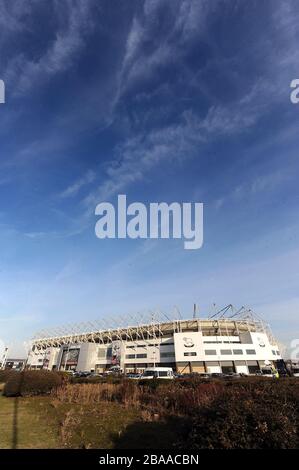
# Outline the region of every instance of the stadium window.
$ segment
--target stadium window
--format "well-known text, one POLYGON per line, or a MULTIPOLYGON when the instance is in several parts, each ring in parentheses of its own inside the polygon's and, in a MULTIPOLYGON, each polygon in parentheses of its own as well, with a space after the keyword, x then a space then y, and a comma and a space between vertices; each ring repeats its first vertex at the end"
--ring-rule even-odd
POLYGON ((137 359, 146 358, 147 358, 147 354, 137 354, 136 357, 137 359))
POLYGON ((184 356, 197 356, 197 353, 195 352, 186 352, 185 351, 184 356))
POLYGON ((275 355, 276 355, 276 351, 274 350, 272 350, 272 354, 275 355))
POLYGON ((246 350, 246 353, 249 355, 255 355, 256 353, 257 352, 253 349, 250 349, 246 350))
POLYGON ((205 355, 216 355, 216 353, 217 355, 216 350, 205 350, 205 355))
POLYGON ((107 349, 107 358, 113 357, 112 356, 112 348, 110 347, 108 348, 107 349))
POLYGON ((228 349, 224 349, 220 351, 221 355, 231 355, 232 353, 232 351, 228 349))
POLYGON ((160 353, 160 357, 162 358, 167 357, 175 357, 175 354, 172 352, 163 352, 165 353, 160 353))
POLYGON ((126 357, 126 359, 135 359, 135 354, 127 354, 126 357))
POLYGON ((243 350, 241 349, 235 349, 234 348, 233 353, 237 355, 242 355, 243 354, 243 350))

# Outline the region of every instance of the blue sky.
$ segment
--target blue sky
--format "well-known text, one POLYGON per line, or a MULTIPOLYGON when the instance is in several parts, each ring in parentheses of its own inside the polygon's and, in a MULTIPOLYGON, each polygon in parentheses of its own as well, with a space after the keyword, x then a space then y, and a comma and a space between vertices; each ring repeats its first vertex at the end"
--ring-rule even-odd
POLYGON ((220 307, 230 303, 249 306, 270 322, 278 339, 287 345, 299 334, 298 161, 299 106, 290 103, 290 82, 299 75, 299 15, 296 1, 188 0, 40 1, 0 0, 0 77, 6 83, 6 103, 0 107, 0 338, 16 352, 22 351, 20 344, 38 330, 50 326, 159 308, 170 312, 177 304, 184 316, 192 316, 192 304, 197 301, 202 316, 208 315, 214 302, 220 307), (116 202, 117 194, 126 194, 129 202, 204 202, 204 247, 196 251, 185 251, 181 240, 100 240, 95 237, 95 206, 102 201, 116 202))

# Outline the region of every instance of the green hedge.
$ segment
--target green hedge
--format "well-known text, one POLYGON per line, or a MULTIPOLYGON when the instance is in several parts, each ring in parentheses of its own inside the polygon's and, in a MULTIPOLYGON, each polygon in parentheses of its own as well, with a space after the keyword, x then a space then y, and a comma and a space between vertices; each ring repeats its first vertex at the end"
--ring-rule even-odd
POLYGON ((66 380, 63 374, 56 372, 52 372, 44 370, 32 371, 34 370, 26 370, 18 373, 11 374, 5 384, 3 394, 8 397, 17 396, 28 396, 48 394, 56 387, 63 384, 66 380))

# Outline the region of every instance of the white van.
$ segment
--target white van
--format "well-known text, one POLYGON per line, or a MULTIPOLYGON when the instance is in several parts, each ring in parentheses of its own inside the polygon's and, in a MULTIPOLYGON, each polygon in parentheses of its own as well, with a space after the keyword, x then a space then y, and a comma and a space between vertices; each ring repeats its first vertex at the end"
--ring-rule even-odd
POLYGON ((146 368, 141 377, 141 379, 152 379, 156 378, 163 379, 174 379, 174 374, 172 368, 166 367, 152 367, 150 368, 146 368))

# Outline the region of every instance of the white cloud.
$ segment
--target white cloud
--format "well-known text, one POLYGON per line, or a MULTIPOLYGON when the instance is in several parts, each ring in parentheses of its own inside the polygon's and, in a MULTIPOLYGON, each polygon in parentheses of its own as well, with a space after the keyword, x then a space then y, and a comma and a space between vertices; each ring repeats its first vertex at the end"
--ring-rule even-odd
POLYGON ((0 2, 0 20, 1 38, 3 42, 5 36, 11 33, 16 33, 26 29, 25 20, 26 15, 30 12, 31 8, 30 3, 22 0, 15 0, 12 2, 0 2))
POLYGON ((188 46, 197 38, 204 33, 208 15, 213 12, 220 1, 216 0, 213 3, 206 0, 199 2, 196 0, 184 0, 176 1, 172 0, 164 2, 153 0, 146 0, 144 3, 142 13, 134 18, 128 34, 124 56, 121 66, 118 79, 118 85, 113 104, 114 109, 128 89, 133 86, 136 82, 145 78, 147 80, 155 75, 156 71, 161 65, 165 67, 169 63, 179 63, 188 50, 188 46), (164 8, 168 8, 168 14, 169 24, 162 36, 164 37, 155 39, 155 30, 160 12, 164 8), (150 42, 152 44, 151 49, 145 53, 144 46, 150 42))
POLYGON ((80 178, 71 185, 66 188, 59 196, 62 198, 66 198, 74 196, 79 192, 81 188, 92 183, 95 179, 96 177, 96 173, 92 170, 88 170, 82 178, 80 178))
MULTIPOLYGON (((211 141, 219 136, 229 136, 248 131, 285 95, 282 84, 285 73, 281 68, 280 58, 273 56, 266 62, 274 74, 271 76, 259 76, 249 89, 245 87, 243 96, 224 104, 219 104, 216 99, 210 99, 210 106, 204 118, 188 108, 177 118, 177 122, 159 130, 152 130, 145 133, 141 132, 129 139, 118 149, 116 158, 107 169, 107 178, 96 192, 92 192, 84 201, 90 207, 100 200, 107 199, 131 184, 142 180, 147 173, 162 162, 182 161, 195 155, 198 157, 202 151, 202 143, 211 141)), ((120 69, 117 89, 114 101, 114 110, 128 90, 141 80, 153 77, 161 65, 165 66, 171 62, 179 63, 186 53, 194 40, 201 36, 206 43, 211 40, 207 33, 209 15, 213 15, 219 6, 219 2, 196 1, 166 2, 162 5, 160 1, 145 1, 142 13, 133 19, 128 35, 124 56, 120 69), (169 6, 169 22, 162 38, 155 39, 154 34, 160 9, 169 6), (145 45, 150 41, 151 45, 145 54, 145 45)), ((262 183, 253 185, 251 191, 258 190, 262 183)), ((294 44, 288 36, 287 44, 294 48, 294 44)), ((285 15, 291 15, 292 11, 287 10, 285 15)), ((163 85, 159 82, 159 88, 163 85)))
POLYGON ((98 202, 109 198, 131 184, 142 180, 147 173, 162 162, 169 162, 182 161, 194 155, 195 148, 194 144, 202 142, 202 136, 183 118, 179 124, 175 124, 163 129, 155 130, 146 134, 142 134, 127 140, 118 151, 118 155, 116 159, 111 162, 107 169, 107 177, 103 183, 97 190, 90 193, 84 201, 86 206, 93 211, 94 205, 98 202))
MULTIPOLYGON (((77 55, 85 44, 85 37, 92 31, 94 23, 92 12, 94 4, 93 0, 87 0, 84 2, 67 0, 62 4, 56 0, 53 4, 53 14, 60 25, 55 34, 55 39, 48 46, 42 55, 38 59, 33 59, 24 53, 13 57, 9 63, 3 77, 10 82, 15 81, 14 92, 18 94, 23 94, 36 85, 40 86, 45 80, 56 74, 66 70, 72 65, 77 58, 77 55)), ((30 4, 31 9, 30 14, 33 15, 36 2, 30 4)))
POLYGON ((185 110, 181 115, 179 121, 164 128, 156 129, 144 133, 140 133, 126 141, 123 145, 118 148, 116 157, 107 168, 107 177, 101 186, 96 191, 92 191, 84 201, 91 211, 95 203, 109 198, 133 183, 140 181, 154 168, 163 162, 173 163, 187 160, 195 156, 199 157, 203 151, 203 145, 222 135, 235 135, 252 127, 262 115, 262 111, 266 106, 266 98, 262 99, 264 84, 260 82, 240 100, 225 106, 211 106, 205 117, 201 118, 190 109, 185 110))

